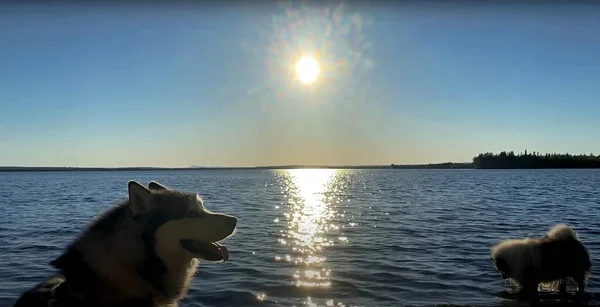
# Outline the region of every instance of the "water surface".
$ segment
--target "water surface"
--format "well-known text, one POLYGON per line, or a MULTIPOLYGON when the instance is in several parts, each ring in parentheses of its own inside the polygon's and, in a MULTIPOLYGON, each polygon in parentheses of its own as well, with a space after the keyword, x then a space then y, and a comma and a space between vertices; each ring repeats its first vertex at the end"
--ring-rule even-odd
MULTIPOLYGON (((507 285, 499 278, 489 259, 489 248, 500 240, 525 236, 541 236, 555 223, 567 223, 574 226, 591 253, 593 269, 584 303, 596 306, 600 300, 597 259, 599 255, 600 213, 600 170, 247 170, 238 171, 71 172, 0 173, 0 295, 0 306, 11 306, 20 294, 53 272, 48 263, 100 212, 126 195, 126 181, 133 179, 145 183, 155 180, 172 187, 197 192, 202 195, 208 208, 236 215, 239 219, 237 235, 226 241, 231 257, 229 262, 218 264, 202 262, 189 294, 180 306, 423 306, 442 305, 509 306, 518 304, 507 285)), ((547 294, 544 301, 559 303, 574 299, 547 294)))

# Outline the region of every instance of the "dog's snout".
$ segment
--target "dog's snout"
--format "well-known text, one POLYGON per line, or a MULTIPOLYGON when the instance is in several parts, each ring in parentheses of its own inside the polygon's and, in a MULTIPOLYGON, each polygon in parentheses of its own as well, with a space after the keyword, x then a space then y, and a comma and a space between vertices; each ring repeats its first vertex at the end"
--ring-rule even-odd
POLYGON ((231 229, 235 229, 237 226, 237 218, 232 216, 229 216, 227 220, 227 224, 231 229))

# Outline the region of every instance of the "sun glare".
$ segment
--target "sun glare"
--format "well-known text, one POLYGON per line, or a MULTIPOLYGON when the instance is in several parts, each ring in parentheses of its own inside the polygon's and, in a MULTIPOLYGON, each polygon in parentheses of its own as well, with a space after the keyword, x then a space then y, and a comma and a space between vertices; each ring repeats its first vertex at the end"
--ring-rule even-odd
POLYGON ((302 83, 307 84, 313 83, 319 76, 320 72, 320 68, 319 64, 315 58, 310 56, 304 56, 296 63, 296 73, 298 78, 302 83))

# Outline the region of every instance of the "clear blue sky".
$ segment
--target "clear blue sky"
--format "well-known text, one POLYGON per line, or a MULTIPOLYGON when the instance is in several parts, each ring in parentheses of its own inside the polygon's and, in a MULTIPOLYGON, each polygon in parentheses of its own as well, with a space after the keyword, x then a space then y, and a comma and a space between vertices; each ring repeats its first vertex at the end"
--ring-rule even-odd
POLYGON ((600 154, 600 7, 575 5, 519 7, 515 5, 464 7, 429 3, 425 6, 404 3, 342 8, 268 6, 261 1, 261 7, 210 6, 132 6, 106 7, 83 5, 68 7, 0 6, 0 165, 51 166, 154 166, 320 164, 374 164, 467 161, 480 152, 504 150, 600 154), (293 64, 300 54, 314 54, 322 65, 321 77, 314 83, 306 86, 294 79, 293 64))

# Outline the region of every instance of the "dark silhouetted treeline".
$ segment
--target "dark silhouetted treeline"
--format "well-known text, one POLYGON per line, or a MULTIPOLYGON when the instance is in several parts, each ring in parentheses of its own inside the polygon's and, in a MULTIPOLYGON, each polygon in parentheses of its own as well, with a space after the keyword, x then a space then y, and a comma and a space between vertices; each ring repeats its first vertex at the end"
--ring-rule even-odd
POLYGON ((584 154, 578 155, 549 153, 541 154, 539 152, 527 153, 527 152, 516 155, 513 151, 507 152, 503 151, 498 154, 490 153, 483 153, 473 158, 473 166, 477 169, 528 169, 551 168, 600 168, 600 157, 593 154, 588 155, 584 154))
POLYGON ((473 164, 468 162, 462 163, 447 162, 445 163, 420 164, 399 165, 391 164, 391 168, 398 169, 473 169, 473 164))

